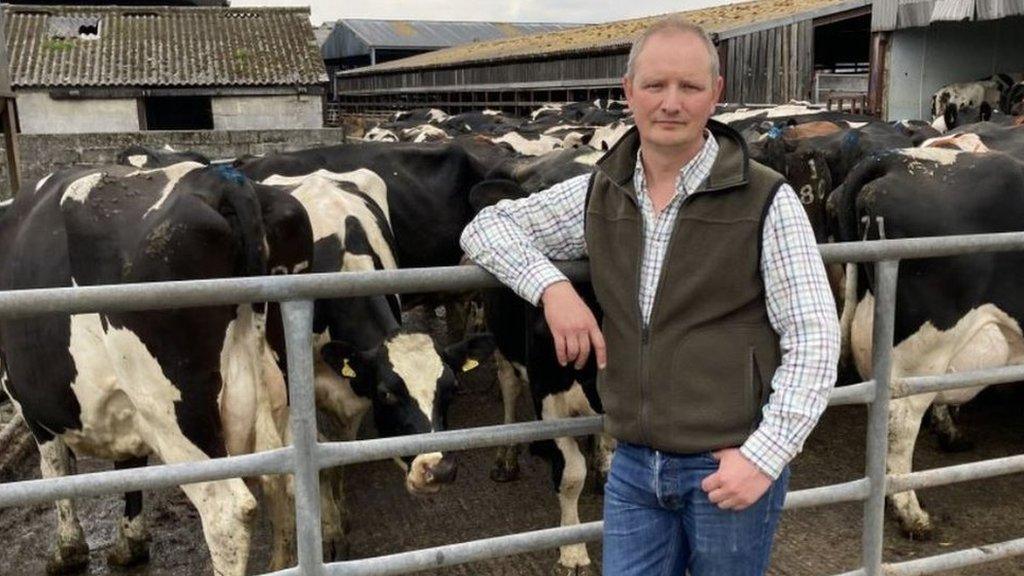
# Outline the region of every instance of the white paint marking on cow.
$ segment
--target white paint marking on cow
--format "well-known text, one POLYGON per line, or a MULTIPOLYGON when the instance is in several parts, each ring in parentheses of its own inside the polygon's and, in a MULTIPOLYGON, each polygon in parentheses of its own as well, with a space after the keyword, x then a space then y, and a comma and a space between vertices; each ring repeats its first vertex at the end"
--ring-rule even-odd
POLYGON ((220 355, 220 374, 223 382, 218 400, 226 450, 229 455, 253 453, 255 446, 255 431, 257 412, 257 385, 261 385, 262 344, 265 333, 265 316, 256 314, 249 304, 236 307, 236 317, 228 323, 220 355))
POLYGON ((180 180, 186 175, 195 169, 202 168, 202 164, 192 161, 183 161, 167 167, 150 170, 142 170, 129 174, 129 176, 135 176, 155 173, 160 172, 167 178, 167 182, 161 191, 158 200, 146 210, 143 216, 144 219, 151 212, 159 210, 163 205, 180 180))
POLYGON ((486 109, 482 111, 483 116, 484 115, 493 116, 497 116, 501 115, 501 112, 496 110, 488 109, 486 109))
POLYGON ((851 129, 860 129, 869 124, 869 122, 857 122, 849 121, 848 123, 851 129))
POLYGON ((143 168, 147 164, 148 156, 144 154, 140 155, 130 155, 127 159, 130 165, 139 168, 143 168))
POLYGON ((35 188, 36 193, 45 185, 48 180, 52 177, 53 173, 51 172, 43 177, 36 183, 35 188))
POLYGON ((956 162, 956 157, 963 151, 944 148, 904 148, 896 151, 905 156, 917 159, 917 160, 933 162, 942 165, 950 165, 956 162))
POLYGON ((61 205, 70 200, 84 204, 93 189, 104 178, 104 173, 100 172, 96 172, 81 177, 68 185, 61 199, 61 205))

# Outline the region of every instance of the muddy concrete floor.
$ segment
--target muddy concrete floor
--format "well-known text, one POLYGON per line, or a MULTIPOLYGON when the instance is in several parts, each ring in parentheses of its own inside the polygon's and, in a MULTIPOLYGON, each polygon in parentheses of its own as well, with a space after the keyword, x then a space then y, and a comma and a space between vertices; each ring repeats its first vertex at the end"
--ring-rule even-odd
MULTIPOLYGON (((555 526, 560 519, 547 465, 524 452, 520 480, 497 485, 487 477, 493 458, 493 450, 462 452, 457 483, 436 496, 413 498, 405 492, 397 466, 389 461, 356 466, 347 472, 349 501, 352 513, 351 556, 365 557, 555 526)), ((903 539, 892 519, 886 521, 885 560, 900 561, 1024 536, 1024 476, 1019 475, 922 491, 919 495, 939 526, 934 540, 922 542, 903 539)), ((92 553, 88 575, 180 576, 212 573, 198 517, 181 492, 175 489, 146 493, 146 505, 153 528, 152 560, 147 566, 128 571, 110 570, 104 560, 123 506, 119 496, 80 500, 79 509, 92 553)), ((859 566, 861 505, 843 505, 786 512, 779 530, 770 575, 799 576, 838 574, 859 566)), ((992 389, 961 411, 960 420, 978 442, 973 452, 942 454, 932 433, 923 433, 916 454, 916 467, 920 469, 1016 454, 1024 447, 1024 388, 992 389)), ((791 488, 798 489, 855 479, 862 475, 866 410, 862 407, 842 407, 829 410, 793 467, 791 488)), ((50 505, 0 510, 0 575, 43 574, 56 516, 50 505)), ((491 367, 486 365, 465 382, 450 415, 453 427, 461 428, 499 423, 501 406, 491 367)), ((558 554, 553 550, 423 573, 450 575, 530 576, 548 574, 558 554)), ((998 576, 1024 575, 1024 559, 1011 559, 947 573, 955 575, 998 576)), ((259 525, 249 570, 256 575, 265 569, 268 556, 267 529, 259 525)), ((582 521, 600 519, 601 497, 588 487, 581 500, 582 521)), ((3 480, 38 478, 38 457, 33 455, 3 480)), ((80 471, 108 470, 110 464, 86 458, 79 463, 80 471)), ((600 545, 588 545, 596 567, 600 565, 600 545)), ((520 417, 533 414, 525 398, 520 398, 520 417)))

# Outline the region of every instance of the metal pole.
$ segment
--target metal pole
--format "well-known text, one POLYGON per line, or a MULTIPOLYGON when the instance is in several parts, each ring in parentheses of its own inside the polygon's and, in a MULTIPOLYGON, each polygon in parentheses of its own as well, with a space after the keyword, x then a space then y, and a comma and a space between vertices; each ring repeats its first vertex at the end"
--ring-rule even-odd
POLYGON ((874 380, 876 384, 874 401, 868 406, 866 465, 866 476, 871 484, 871 492, 864 506, 864 513, 862 561, 866 576, 882 576, 882 566, 886 479, 886 462, 888 450, 888 422, 896 288, 899 261, 881 261, 876 264, 876 287, 873 332, 873 344, 872 363, 874 380))
POLYGON ((304 576, 320 576, 324 573, 322 545, 318 455, 312 353, 312 325, 313 301, 289 301, 280 303, 285 330, 292 442, 295 453, 294 465, 297 549, 299 569, 304 576))

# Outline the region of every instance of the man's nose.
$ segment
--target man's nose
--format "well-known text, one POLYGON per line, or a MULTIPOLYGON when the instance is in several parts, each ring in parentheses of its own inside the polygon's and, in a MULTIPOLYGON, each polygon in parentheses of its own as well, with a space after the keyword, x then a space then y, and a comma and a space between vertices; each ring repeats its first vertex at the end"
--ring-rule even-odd
POLYGON ((678 114, 681 110, 681 105, 680 103, 681 93, 676 87, 669 87, 666 91, 661 104, 661 109, 664 114, 678 114))

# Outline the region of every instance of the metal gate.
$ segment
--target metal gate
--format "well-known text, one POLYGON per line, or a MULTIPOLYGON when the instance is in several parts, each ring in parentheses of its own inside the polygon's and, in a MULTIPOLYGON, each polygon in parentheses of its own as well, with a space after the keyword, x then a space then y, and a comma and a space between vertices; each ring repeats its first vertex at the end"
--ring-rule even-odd
MULTIPOLYGON (((169 487, 182 484, 265 474, 294 474, 298 565, 273 575, 381 575, 402 574, 600 539, 602 524, 597 522, 509 535, 374 558, 324 564, 322 559, 318 471, 324 468, 438 451, 453 451, 599 433, 603 425, 600 417, 524 423, 401 437, 345 442, 317 443, 311 347, 313 299, 376 294, 450 291, 499 286, 496 280, 478 267, 457 267, 353 273, 319 274, 0 292, 0 317, 20 317, 46 313, 77 313, 159 309, 274 301, 281 301, 286 331, 292 445, 278 450, 198 462, 0 484, 0 507, 169 487)), ((873 351, 876 379, 832 391, 829 405, 868 404, 867 451, 863 479, 788 493, 786 509, 859 501, 864 503, 862 567, 840 576, 920 575, 1024 554, 1024 538, 898 563, 882 564, 882 544, 885 495, 905 491, 1003 475, 1024 471, 1024 455, 897 475, 885 475, 889 399, 921 393, 1024 380, 1024 366, 894 380, 890 376, 897 273, 900 260, 978 253, 1024 250, 1024 233, 859 242, 821 246, 825 262, 873 262, 876 272, 873 351)), ((586 279, 586 263, 578 262, 559 265, 574 280, 586 279)))

